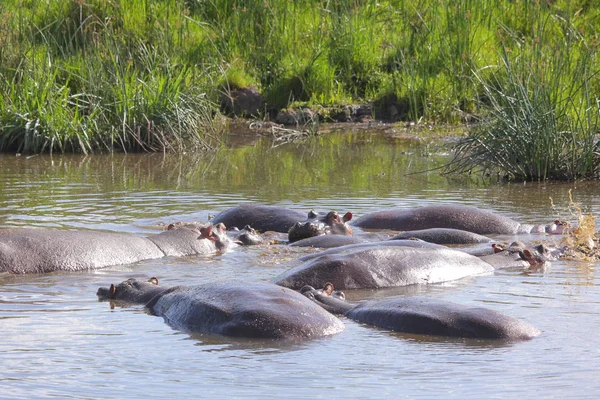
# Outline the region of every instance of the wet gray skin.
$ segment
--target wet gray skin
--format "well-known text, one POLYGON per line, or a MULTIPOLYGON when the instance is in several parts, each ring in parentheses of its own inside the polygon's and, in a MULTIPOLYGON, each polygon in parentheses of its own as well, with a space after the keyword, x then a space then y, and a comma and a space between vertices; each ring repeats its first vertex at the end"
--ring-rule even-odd
POLYGON ((447 228, 430 228, 427 229, 402 232, 389 239, 392 240, 404 240, 413 238, 423 240, 432 243, 447 245, 450 244, 465 244, 488 243, 493 241, 488 237, 464 230, 447 228))
POLYGON ((529 340, 539 335, 540 331, 534 327, 520 320, 486 308, 478 307, 471 307, 444 301, 425 298, 419 298, 393 297, 382 300, 368 301, 357 304, 346 302, 344 296, 330 290, 316 290, 312 287, 308 286, 302 289, 301 293, 330 312, 336 314, 341 314, 358 322, 399 332, 414 334, 484 339, 519 340, 529 340))
POLYGON ((295 210, 277 206, 271 206, 256 204, 245 204, 222 211, 211 222, 216 223, 222 222, 230 228, 240 228, 249 225, 260 232, 273 231, 283 233, 287 233, 292 226, 297 222, 307 220, 306 214, 295 210))
POLYGON ((193 286, 178 286, 170 288, 159 288, 155 279, 148 282, 140 282, 134 279, 130 279, 120 284, 105 288, 99 288, 97 294, 100 300, 118 300, 125 302, 144 304, 149 313, 163 317, 166 323, 176 329, 191 333, 209 333, 236 337, 282 339, 304 339, 331 335, 342 331, 345 327, 340 320, 297 292, 268 283, 256 282, 240 282, 236 281, 216 282, 193 286))
POLYGON ((264 242, 262 238, 258 232, 247 224, 242 230, 235 228, 229 231, 228 232, 229 237, 237 244, 246 246, 262 244, 264 242))
POLYGON ((410 231, 434 228, 447 228, 464 230, 482 235, 499 234, 542 233, 561 234, 565 233, 565 226, 557 221, 548 225, 534 225, 522 224, 507 217, 473 207, 460 205, 435 205, 412 209, 395 209, 376 211, 362 216, 354 222, 355 226, 365 229, 387 229, 401 231, 410 231))
POLYGON ((505 268, 526 268, 538 266, 551 259, 550 252, 542 252, 543 248, 535 249, 509 248, 490 255, 477 257, 458 250, 451 249, 444 246, 416 240, 396 240, 392 241, 364 243, 333 248, 299 258, 303 263, 281 274, 272 281, 279 285, 299 290, 305 285, 315 286, 322 282, 330 282, 340 289, 363 289, 439 283, 460 279, 469 276, 490 273, 496 269, 505 268))
POLYGON ((432 244, 426 244, 435 248, 411 247, 396 245, 400 241, 390 241, 382 243, 349 245, 325 251, 301 258, 305 262, 283 273, 273 280, 276 284, 298 290, 306 285, 317 286, 323 282, 330 282, 338 289, 362 289, 391 287, 418 284, 432 284, 455 280, 474 275, 491 273, 494 269, 490 264, 466 253, 432 244))
POLYGON ((0 271, 19 274, 28 273, 41 273, 57 271, 73 271, 95 269, 116 265, 135 263, 143 260, 171 256, 184 256, 213 253, 224 250, 232 244, 226 235, 223 225, 209 225, 199 229, 180 228, 166 231, 156 235, 145 237, 117 233, 94 231, 76 231, 18 228, 0 229, 0 271))
POLYGON ((290 244, 290 246, 295 247, 304 247, 327 248, 333 248, 353 244, 365 243, 365 240, 359 238, 354 236, 330 235, 321 235, 319 236, 311 237, 296 241, 290 244))

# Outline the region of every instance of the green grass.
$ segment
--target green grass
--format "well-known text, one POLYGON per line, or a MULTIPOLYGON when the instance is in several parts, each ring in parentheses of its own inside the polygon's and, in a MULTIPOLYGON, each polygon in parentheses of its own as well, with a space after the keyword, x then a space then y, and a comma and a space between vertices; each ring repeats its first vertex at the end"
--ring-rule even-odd
POLYGON ((260 1, 224 0, 5 0, 0 5, 0 151, 26 152, 172 151, 209 146, 210 138, 219 135, 219 93, 236 88, 255 85, 265 97, 267 110, 273 112, 299 103, 322 107, 372 102, 378 114, 402 120, 454 124, 477 118, 481 123, 458 148, 452 172, 479 169, 483 172, 505 174, 515 179, 571 179, 593 176, 598 171, 598 146, 592 135, 597 130, 598 58, 600 15, 590 0, 529 1, 453 0, 382 1, 368 0, 282 0, 260 1))

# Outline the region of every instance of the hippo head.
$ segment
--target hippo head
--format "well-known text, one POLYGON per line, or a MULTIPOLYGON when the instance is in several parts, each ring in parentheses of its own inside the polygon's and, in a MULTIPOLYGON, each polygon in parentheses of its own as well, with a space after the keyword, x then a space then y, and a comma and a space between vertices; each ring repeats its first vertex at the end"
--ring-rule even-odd
POLYGON ((544 266, 546 262, 558 259, 564 253, 564 249, 556 248, 551 248, 544 244, 540 244, 530 248, 526 248, 520 251, 519 253, 523 259, 529 262, 532 267, 539 267, 544 266))
POLYGON ((100 287, 97 292, 98 300, 117 300, 129 303, 144 304, 165 289, 158 287, 158 282, 157 278, 153 277, 146 281, 131 278, 117 285, 111 284, 110 288, 100 287))
POLYGON ((239 233, 236 233, 236 243, 243 245, 257 245, 262 243, 263 239, 257 231, 247 224, 239 233))
POLYGON ((322 289, 316 289, 309 285, 305 285, 300 291, 301 294, 319 305, 329 312, 336 314, 344 314, 356 306, 345 301, 345 294, 341 291, 336 291, 332 283, 327 282, 322 289))
POLYGON ((348 212, 342 217, 335 211, 330 211, 326 216, 326 223, 330 228, 330 234, 352 236, 353 233, 350 226, 346 223, 352 219, 352 213, 348 212))
POLYGON ((199 229, 200 235, 199 239, 207 239, 214 242, 217 250, 221 251, 226 249, 232 245, 233 241, 227 236, 225 223, 218 223, 214 225, 210 224, 199 229))
POLYGON ((564 249, 558 248, 551 248, 544 244, 540 244, 532 247, 526 245, 520 241, 515 241, 508 246, 504 246, 500 244, 494 244, 492 245, 494 253, 504 253, 513 254, 521 260, 526 261, 532 267, 537 268, 542 267, 549 261, 556 260, 564 253, 564 249))
POLYGON ((288 233, 288 239, 290 243, 292 243, 304 239, 316 236, 324 235, 328 233, 328 229, 326 225, 320 222, 310 221, 304 222, 306 223, 297 222, 291 227, 288 233))
POLYGON ((288 232, 288 238, 290 243, 311 237, 329 234, 352 236, 353 232, 347 222, 352 219, 352 213, 348 212, 342 217, 335 211, 331 211, 325 215, 320 215, 313 211, 308 213, 308 221, 304 222, 305 223, 298 222, 293 225, 288 232))

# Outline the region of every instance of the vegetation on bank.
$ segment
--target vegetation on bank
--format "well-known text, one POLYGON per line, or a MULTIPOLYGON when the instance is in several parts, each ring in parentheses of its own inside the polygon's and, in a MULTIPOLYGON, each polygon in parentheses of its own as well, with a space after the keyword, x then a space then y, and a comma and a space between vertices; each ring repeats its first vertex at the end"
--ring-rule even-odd
POLYGON ((394 120, 458 123, 476 121, 477 128, 456 146, 456 157, 448 172, 482 171, 518 179, 581 179, 599 175, 598 115, 600 19, 592 1, 584 0, 531 1, 421 0, 416 2, 360 0, 277 0, 265 1, 219 0, 4 0, 0 5, 0 150, 26 152, 58 151, 62 152, 125 151, 163 151, 205 146, 220 130, 221 97, 236 89, 254 85, 265 98, 263 115, 298 104, 319 107, 371 103, 377 116, 394 120))

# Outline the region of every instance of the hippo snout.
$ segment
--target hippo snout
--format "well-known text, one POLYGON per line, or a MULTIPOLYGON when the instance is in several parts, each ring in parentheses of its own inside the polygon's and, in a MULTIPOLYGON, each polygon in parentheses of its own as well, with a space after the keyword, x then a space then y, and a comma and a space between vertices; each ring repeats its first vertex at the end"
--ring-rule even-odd
POLYGON ((99 287, 97 291, 97 296, 98 296, 100 300, 110 299, 110 289, 105 287, 99 287))

